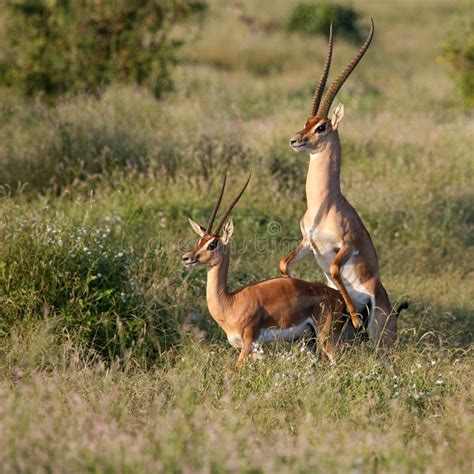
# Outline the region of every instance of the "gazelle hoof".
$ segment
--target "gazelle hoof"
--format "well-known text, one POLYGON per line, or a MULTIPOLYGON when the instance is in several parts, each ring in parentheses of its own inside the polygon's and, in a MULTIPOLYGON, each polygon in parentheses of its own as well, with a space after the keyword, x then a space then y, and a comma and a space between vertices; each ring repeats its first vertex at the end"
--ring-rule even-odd
POLYGON ((362 322, 359 316, 355 315, 351 315, 351 319, 352 325, 353 325, 355 329, 359 329, 362 325, 362 322))

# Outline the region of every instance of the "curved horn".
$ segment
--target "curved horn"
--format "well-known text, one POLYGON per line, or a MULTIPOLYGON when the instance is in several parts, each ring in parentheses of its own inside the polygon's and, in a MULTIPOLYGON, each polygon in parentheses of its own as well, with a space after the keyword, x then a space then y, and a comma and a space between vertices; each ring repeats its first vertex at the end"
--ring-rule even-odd
POLYGON ((215 230, 214 235, 218 235, 224 223, 228 216, 239 200, 243 194, 249 182, 251 177, 251 173, 250 172, 248 178, 243 187, 239 193, 229 206, 220 219, 215 230))
POLYGON ((326 84, 331 64, 333 47, 333 23, 331 20, 330 28, 328 46, 328 50, 324 66, 323 71, 313 97, 310 113, 310 116, 315 116, 317 113, 326 84))
POLYGON ((371 21, 371 28, 367 39, 358 52, 345 68, 334 80, 329 87, 326 95, 317 114, 326 117, 327 117, 332 103, 337 93, 351 73, 355 68, 369 47, 374 33, 374 23, 372 18, 371 21))
POLYGON ((225 188, 226 182, 226 173, 224 173, 224 177, 223 182, 220 193, 217 200, 215 204, 210 218, 208 222, 206 232, 207 234, 211 234, 213 224, 218 210, 221 203, 225 188))

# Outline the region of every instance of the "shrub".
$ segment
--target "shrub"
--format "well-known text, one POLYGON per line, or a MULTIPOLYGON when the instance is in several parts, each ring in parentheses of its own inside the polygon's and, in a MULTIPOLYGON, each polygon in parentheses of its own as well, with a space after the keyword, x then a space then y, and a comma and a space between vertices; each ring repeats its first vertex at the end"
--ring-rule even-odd
MULTIPOLYGON (((15 215, 5 206, 4 210, 10 217, 1 222, 0 231, 0 333, 7 333, 22 321, 47 319, 51 321, 59 333, 66 333, 85 343, 109 360, 124 356, 132 347, 135 354, 151 357, 165 349, 171 341, 176 342, 176 327, 166 308, 171 307, 165 290, 155 296, 148 294, 150 285, 143 260, 125 240, 123 218, 117 214, 101 215, 101 223, 81 223, 68 221, 59 213, 52 212, 46 208, 32 212, 25 210, 15 215)), ((166 258, 162 258, 162 265, 167 272, 166 258)))
POLYGON ((359 39, 360 33, 357 25, 358 15, 356 11, 351 7, 334 4, 320 3, 299 3, 294 8, 287 22, 287 30, 291 32, 300 32, 311 35, 320 35, 327 36, 329 30, 331 19, 339 32, 349 39, 359 39))
POLYGON ((471 15, 462 15, 460 14, 453 28, 450 33, 444 48, 444 55, 447 60, 452 66, 452 76, 465 100, 468 105, 474 105, 474 20, 471 15))
POLYGON ((27 96, 42 93, 52 96, 63 92, 96 91, 99 87, 115 81, 126 83, 145 84, 158 96, 171 86, 170 68, 175 61, 175 51, 178 43, 169 39, 169 32, 174 22, 187 16, 194 9, 192 0, 140 0, 133 2, 118 2, 114 0, 7 0, 6 31, 3 58, 0 64, 0 83, 20 88, 27 96))

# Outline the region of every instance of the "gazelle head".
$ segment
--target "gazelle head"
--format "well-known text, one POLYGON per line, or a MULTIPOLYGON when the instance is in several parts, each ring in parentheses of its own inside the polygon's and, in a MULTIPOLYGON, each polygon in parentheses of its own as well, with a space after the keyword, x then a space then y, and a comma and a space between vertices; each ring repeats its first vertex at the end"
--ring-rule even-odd
POLYGON ((226 176, 224 176, 223 183, 219 194, 206 228, 202 226, 191 219, 189 221, 194 231, 199 235, 200 239, 194 248, 183 255, 182 260, 183 264, 187 267, 203 267, 210 268, 220 263, 224 254, 227 252, 227 246, 230 240, 234 230, 233 222, 230 219, 226 224, 225 222, 230 213, 241 197, 245 190, 250 180, 251 174, 248 178, 238 195, 237 195, 223 214, 214 230, 212 229, 215 218, 221 203, 225 188, 226 182, 226 176), (222 236, 219 236, 221 229, 223 230, 222 236))
POLYGON ((371 28, 368 37, 358 52, 341 73, 336 77, 328 88, 324 100, 322 97, 326 84, 331 64, 333 47, 333 31, 331 22, 330 29, 328 51, 322 74, 314 94, 309 117, 306 122, 304 128, 292 136, 290 140, 290 147, 296 151, 306 151, 312 153, 316 153, 327 142, 332 140, 337 133, 338 126, 344 115, 344 106, 340 103, 333 112, 331 119, 329 119, 329 111, 332 103, 336 95, 351 73, 355 68, 369 47, 374 34, 374 24, 371 18, 371 28))

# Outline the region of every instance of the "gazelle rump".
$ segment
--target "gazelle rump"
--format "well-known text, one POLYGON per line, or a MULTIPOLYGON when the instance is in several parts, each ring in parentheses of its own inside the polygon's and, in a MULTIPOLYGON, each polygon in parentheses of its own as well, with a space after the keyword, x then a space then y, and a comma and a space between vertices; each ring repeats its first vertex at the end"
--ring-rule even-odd
POLYGON ((283 275, 289 276, 290 265, 311 252, 315 255, 317 262, 326 276, 330 286, 340 290, 349 312, 353 324, 357 329, 361 323, 358 313, 363 311, 366 305, 370 306, 368 333, 370 338, 385 345, 390 345, 396 338, 398 313, 394 310, 380 279, 377 255, 370 236, 357 212, 342 194, 340 187, 341 146, 338 133, 338 127, 344 115, 344 107, 340 103, 335 109, 330 120, 327 115, 335 96, 367 50, 373 37, 374 25, 372 20, 370 32, 366 41, 354 58, 329 87, 325 97, 321 100, 331 63, 333 46, 332 24, 330 30, 328 52, 322 75, 313 98, 310 115, 303 129, 295 134, 290 140, 290 147, 297 152, 304 151, 310 153, 310 159, 306 182, 307 210, 300 222, 303 239, 296 249, 280 261, 280 270, 283 275))
POLYGON ((212 226, 225 189, 225 177, 220 193, 206 229, 190 219, 190 224, 200 239, 194 248, 183 255, 182 260, 185 266, 190 267, 202 266, 207 268, 207 286, 206 293, 209 312, 213 318, 225 332, 231 345, 242 349, 236 365, 240 366, 258 345, 278 340, 291 341, 301 338, 311 338, 316 337, 323 351, 333 362, 335 349, 347 318, 343 315, 344 303, 339 292, 320 283, 312 283, 292 278, 278 278, 265 280, 242 288, 234 292, 228 292, 227 284, 230 256, 229 244, 234 228, 232 220, 224 223, 233 208, 242 195, 249 181, 250 176, 239 194, 232 202, 213 231, 212 226), (222 236, 218 236, 223 229, 222 236))

